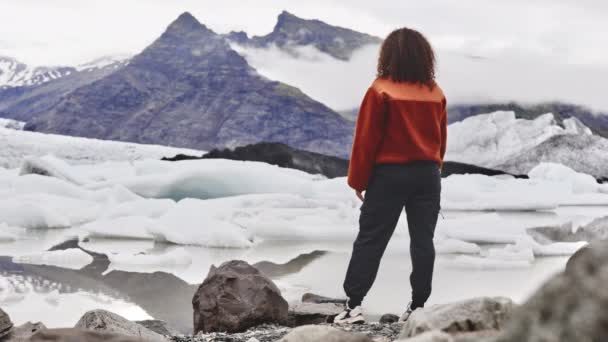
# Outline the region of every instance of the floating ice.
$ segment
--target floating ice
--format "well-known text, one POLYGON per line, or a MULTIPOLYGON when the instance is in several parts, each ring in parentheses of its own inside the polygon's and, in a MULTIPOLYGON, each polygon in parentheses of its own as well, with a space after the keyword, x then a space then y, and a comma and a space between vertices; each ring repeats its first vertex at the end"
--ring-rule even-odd
POLYGON ((78 248, 69 248, 71 249, 52 251, 47 251, 14 257, 12 262, 16 263, 57 266, 60 267, 74 269, 79 269, 93 262, 93 257, 78 248))

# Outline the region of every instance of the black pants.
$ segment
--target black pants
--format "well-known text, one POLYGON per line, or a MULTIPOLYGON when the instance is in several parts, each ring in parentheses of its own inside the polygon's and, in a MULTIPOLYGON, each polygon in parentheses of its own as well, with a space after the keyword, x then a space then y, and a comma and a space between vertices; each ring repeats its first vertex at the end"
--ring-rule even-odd
POLYGON ((413 269, 410 278, 412 290, 412 308, 423 307, 431 293, 431 289, 435 254, 433 238, 440 208, 441 176, 437 162, 418 161, 405 164, 383 164, 375 167, 366 192, 359 220, 359 233, 354 243, 352 255, 344 284, 344 289, 352 307, 359 305, 370 289, 376 277, 382 256, 394 231, 403 208, 405 207, 410 235, 410 251, 413 269))

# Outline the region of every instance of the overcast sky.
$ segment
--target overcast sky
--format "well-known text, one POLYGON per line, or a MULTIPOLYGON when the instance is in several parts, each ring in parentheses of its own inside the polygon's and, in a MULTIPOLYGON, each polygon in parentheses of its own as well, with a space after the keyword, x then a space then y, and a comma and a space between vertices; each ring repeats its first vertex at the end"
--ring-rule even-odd
POLYGON ((352 28, 384 37, 391 29, 401 26, 410 26, 421 30, 428 35, 436 47, 487 56, 526 56, 532 58, 546 59, 550 63, 564 63, 608 66, 608 0, 446 0, 403 1, 387 0, 260 0, 256 1, 212 0, 0 0, 0 54, 13 56, 31 64, 71 64, 80 63, 102 55, 137 53, 159 35, 169 23, 183 11, 190 11, 202 22, 217 32, 244 30, 253 34, 264 34, 271 31, 281 10, 285 9, 305 18, 318 18, 333 24, 352 28))
MULTIPOLYGON (((107 55, 130 55, 138 53, 160 35, 169 23, 184 11, 189 11, 204 24, 219 33, 242 29, 252 35, 262 35, 271 31, 280 12, 284 9, 304 18, 316 18, 330 23, 383 37, 394 28, 406 26, 418 29, 427 35, 438 52, 439 64, 439 79, 451 102, 500 101, 516 100, 530 103, 559 100, 585 105, 604 112, 608 112, 608 98, 605 94, 605 80, 608 76, 608 1, 604 0, 400 0, 261 0, 255 1, 229 0, 0 0, 0 55, 8 55, 32 65, 74 65, 107 55), (486 57, 477 63, 466 57, 470 55, 486 57)), ((263 75, 298 86, 308 94, 336 109, 354 108, 373 75, 377 50, 368 49, 361 52, 347 64, 321 55, 310 61, 296 61, 279 51, 248 51, 248 59, 263 75)))

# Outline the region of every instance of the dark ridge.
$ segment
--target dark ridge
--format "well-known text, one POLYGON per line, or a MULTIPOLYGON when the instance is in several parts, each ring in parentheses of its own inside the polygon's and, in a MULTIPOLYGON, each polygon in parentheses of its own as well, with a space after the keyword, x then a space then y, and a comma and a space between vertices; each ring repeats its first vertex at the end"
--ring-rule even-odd
MULTIPOLYGON (((313 174, 322 174, 329 178, 343 177, 347 175, 348 171, 349 161, 346 159, 305 151, 295 149, 284 144, 263 142, 235 148, 234 150, 226 149, 215 149, 202 156, 191 156, 180 154, 173 157, 166 157, 161 159, 167 161, 174 161, 198 159, 227 159, 245 161, 254 161, 263 162, 282 167, 296 169, 313 174)), ((490 176, 501 175, 509 175, 519 178, 528 178, 528 175, 514 175, 501 171, 458 162, 445 161, 443 166, 442 177, 446 177, 455 174, 481 174, 490 176)))

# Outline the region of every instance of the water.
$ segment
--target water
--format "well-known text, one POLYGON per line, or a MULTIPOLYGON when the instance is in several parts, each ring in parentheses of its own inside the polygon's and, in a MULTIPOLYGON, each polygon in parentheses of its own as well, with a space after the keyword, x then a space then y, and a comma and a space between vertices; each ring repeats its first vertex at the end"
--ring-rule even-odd
MULTIPOLYGON (((26 239, 0 245, 0 264, 0 306, 9 313, 14 322, 19 324, 29 321, 41 321, 50 327, 73 326, 81 315, 88 310, 101 308, 115 312, 131 320, 162 319, 184 332, 190 332, 192 316, 191 299, 197 286, 205 277, 210 267, 232 259, 241 259, 257 265, 271 275, 288 301, 297 301, 306 291, 333 297, 343 297, 342 282, 351 251, 352 241, 299 242, 295 241, 269 241, 261 243, 250 249, 214 249, 190 246, 184 247, 141 241, 92 240, 80 244, 85 249, 104 253, 129 252, 163 253, 176 248, 184 248, 192 257, 192 264, 187 266, 116 265, 104 263, 80 270, 72 270, 49 266, 23 265, 12 263, 10 256, 42 251, 70 236, 72 232, 68 230, 31 231, 26 239)), ((458 267, 452 262, 456 255, 437 255, 433 292, 429 304, 450 302, 476 296, 505 296, 521 303, 547 279, 564 268, 568 257, 536 258, 531 267, 486 269, 458 267)), ((384 258, 375 284, 364 303, 367 312, 374 318, 386 312, 400 314, 409 300, 410 293, 409 276, 411 269, 407 238, 395 238, 390 243, 384 258)), ((586 220, 606 214, 606 207, 580 207, 576 208, 561 208, 552 213, 514 212, 500 214, 509 222, 525 222, 532 227, 568 220, 586 220)), ((454 217, 475 213, 453 212, 445 214, 454 217)), ((470 227, 479 230, 485 227, 470 227)))

